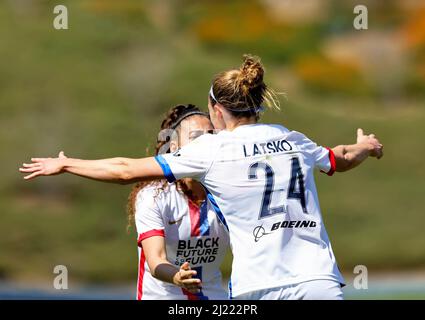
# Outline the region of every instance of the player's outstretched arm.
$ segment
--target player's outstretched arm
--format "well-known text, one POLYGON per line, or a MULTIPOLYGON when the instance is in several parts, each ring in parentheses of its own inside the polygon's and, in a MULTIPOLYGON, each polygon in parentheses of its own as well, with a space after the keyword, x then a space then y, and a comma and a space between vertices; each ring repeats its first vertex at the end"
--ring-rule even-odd
POLYGON ((100 181, 124 184, 131 183, 142 180, 153 180, 165 177, 160 166, 153 157, 137 159, 124 158, 120 157, 97 160, 86 160, 67 158, 62 151, 57 158, 31 158, 32 163, 24 164, 19 170, 23 173, 29 173, 23 178, 29 180, 41 176, 55 175, 67 172, 80 176, 100 181))
POLYGON ((159 280, 173 284, 183 288, 195 294, 200 292, 201 284, 201 280, 197 278, 193 278, 197 274, 196 270, 191 270, 189 263, 186 262, 179 268, 169 262, 166 257, 166 247, 164 237, 160 236, 154 236, 141 241, 146 260, 151 271, 152 276, 159 280))
POLYGON ((379 141, 374 134, 366 135, 364 134, 363 130, 359 128, 357 131, 357 143, 350 145, 341 145, 337 146, 332 149, 334 153, 335 157, 336 165, 336 171, 341 172, 347 171, 354 168, 360 164, 369 157, 374 157, 380 159, 383 155, 383 145, 379 141))

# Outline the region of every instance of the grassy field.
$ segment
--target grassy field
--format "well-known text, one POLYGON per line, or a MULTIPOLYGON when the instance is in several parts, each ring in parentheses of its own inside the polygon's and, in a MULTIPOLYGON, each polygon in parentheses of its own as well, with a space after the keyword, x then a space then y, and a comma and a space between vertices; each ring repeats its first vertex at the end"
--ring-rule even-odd
MULTIPOLYGON (((291 43, 291 51, 272 52, 269 38, 220 47, 213 41, 200 41, 191 28, 190 12, 178 16, 170 26, 146 19, 134 18, 132 8, 104 11, 97 7, 86 9, 84 2, 68 2, 72 17, 68 31, 51 31, 51 9, 47 4, 29 12, 2 4, 0 9, 0 161, 2 170, 0 182, 0 279, 16 281, 51 281, 54 265, 68 265, 70 280, 91 283, 116 283, 135 280, 137 271, 135 232, 126 233, 126 198, 132 187, 104 184, 69 176, 61 176, 24 183, 16 169, 31 156, 53 156, 61 150, 76 158, 95 158, 117 156, 139 157, 146 155, 146 147, 152 149, 163 112, 176 103, 194 103, 204 108, 212 74, 240 63, 240 56, 247 51, 263 56, 267 71, 267 78, 278 91, 286 91, 287 98, 282 98, 282 111, 267 112, 261 121, 279 123, 305 133, 320 144, 330 146, 354 142, 357 126, 376 134, 386 146, 383 160, 370 160, 357 170, 331 177, 317 173, 317 182, 323 215, 340 268, 351 275, 354 265, 362 264, 373 270, 423 270, 425 266, 424 206, 425 106, 423 95, 405 95, 361 94, 339 87, 328 89, 306 85, 293 90, 285 81, 287 68, 301 51, 317 52, 315 33, 311 26, 302 28, 300 44, 291 43), (311 47, 305 45, 310 39, 311 47)), ((230 268, 228 261, 222 268, 227 276, 230 268)))

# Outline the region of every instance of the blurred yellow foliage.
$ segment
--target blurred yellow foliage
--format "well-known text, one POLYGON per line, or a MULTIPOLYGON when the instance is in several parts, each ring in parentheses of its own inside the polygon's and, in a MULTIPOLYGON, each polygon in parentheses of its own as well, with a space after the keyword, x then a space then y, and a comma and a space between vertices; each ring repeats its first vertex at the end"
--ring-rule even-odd
POLYGON ((360 75, 355 64, 347 62, 333 62, 322 57, 318 56, 303 56, 298 59, 294 65, 295 71, 302 81, 309 85, 313 85, 325 89, 350 89, 351 86, 357 86, 360 75))
POLYGON ((90 11, 98 13, 127 13, 142 12, 144 7, 143 3, 142 1, 124 0, 118 0, 120 1, 112 0, 93 0, 91 1, 86 1, 82 2, 82 7, 90 11))
POLYGON ((408 22, 404 26, 402 29, 402 33, 408 47, 415 47, 425 45, 425 7, 424 9, 419 10, 415 13, 413 17, 409 18, 408 22))
POLYGON ((201 20, 193 25, 193 29, 200 39, 208 41, 254 41, 259 39, 275 27, 263 9, 263 8, 253 3, 247 4, 240 7, 233 9, 226 5, 217 5, 208 10, 206 15, 201 18, 201 20))

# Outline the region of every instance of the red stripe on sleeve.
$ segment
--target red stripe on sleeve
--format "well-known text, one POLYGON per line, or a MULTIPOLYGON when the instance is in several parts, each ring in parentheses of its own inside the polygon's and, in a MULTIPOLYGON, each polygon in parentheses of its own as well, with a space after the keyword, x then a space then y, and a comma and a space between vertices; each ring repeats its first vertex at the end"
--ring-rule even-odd
POLYGON ((336 162, 334 153, 332 149, 328 147, 325 148, 329 151, 329 159, 331 166, 330 170, 327 173, 327 175, 332 176, 336 170, 336 162))
POLYGON ((165 237, 165 234, 164 229, 159 229, 161 230, 155 229, 148 231, 141 234, 139 234, 139 235, 137 243, 140 248, 141 246, 141 242, 146 239, 155 236, 160 236, 165 237))
POLYGON ((145 270, 145 260, 146 262, 145 256, 143 250, 141 250, 139 265, 138 286, 137 284, 137 300, 141 300, 143 295, 143 281, 145 270))

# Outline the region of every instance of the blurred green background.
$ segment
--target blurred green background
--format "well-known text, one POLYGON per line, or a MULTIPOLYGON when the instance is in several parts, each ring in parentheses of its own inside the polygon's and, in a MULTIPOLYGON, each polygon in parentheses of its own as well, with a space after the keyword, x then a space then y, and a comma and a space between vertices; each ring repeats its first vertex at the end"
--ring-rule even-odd
MULTIPOLYGON (((291 129, 303 132, 320 144, 327 146, 355 142, 356 127, 375 133, 385 145, 385 158, 368 161, 359 169, 330 178, 322 174, 316 174, 323 215, 340 268, 345 274, 352 275, 354 265, 366 265, 371 273, 404 271, 425 274, 424 155, 425 121, 425 2, 411 0, 361 1, 369 10, 368 30, 354 30, 353 25, 355 1, 320 0, 194 1, 134 1, 128 0, 18 1, 8 0, 0 3, 0 157, 1 165, 0 196, 0 280, 16 283, 51 283, 53 268, 57 264, 67 265, 71 282, 91 284, 135 283, 137 278, 136 233, 126 233, 126 203, 131 187, 102 184, 72 176, 45 178, 24 182, 17 168, 32 156, 56 156, 61 149, 70 157, 91 159, 116 156, 141 157, 153 149, 160 123, 165 112, 176 103, 194 103, 206 110, 207 94, 213 74, 239 65, 244 52, 259 55, 266 67, 266 82, 277 91, 284 92, 281 111, 267 111, 262 121, 283 124, 291 129), (53 29, 53 7, 58 4, 67 5, 69 18, 69 30, 53 29)), ((227 276, 231 270, 227 262, 222 269, 227 276)))

